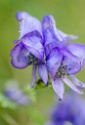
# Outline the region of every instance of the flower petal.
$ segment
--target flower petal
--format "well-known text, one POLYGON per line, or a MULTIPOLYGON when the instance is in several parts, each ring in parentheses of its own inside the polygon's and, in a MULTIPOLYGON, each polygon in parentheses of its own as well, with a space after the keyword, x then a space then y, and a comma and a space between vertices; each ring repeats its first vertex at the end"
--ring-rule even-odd
POLYGON ((83 83, 77 79, 74 75, 70 75, 71 78, 75 85, 79 88, 84 89, 85 87, 85 83, 83 83))
POLYGON ((46 57, 52 49, 56 47, 62 48, 62 47, 66 46, 69 42, 70 40, 75 39, 78 37, 76 36, 65 34, 65 33, 61 31, 56 28, 56 24, 54 19, 52 15, 46 15, 43 19, 42 24, 44 37, 45 39, 45 44, 44 42, 46 57))
POLYGON ((59 67, 60 67, 62 59, 62 55, 59 50, 60 49, 57 48, 53 49, 47 58, 46 61, 47 68, 50 73, 52 77, 55 77, 56 72, 57 72, 59 67))
POLYGON ((62 40, 58 33, 58 32, 56 28, 56 24, 54 19, 52 15, 47 15, 45 16, 44 17, 42 23, 43 29, 44 33, 43 31, 45 38, 45 46, 52 42, 58 42, 62 40))
POLYGON ((20 33, 19 40, 27 33, 32 32, 30 31, 38 30, 36 31, 40 32, 41 36, 42 34, 42 27, 40 21, 34 17, 29 14, 25 12, 18 12, 16 15, 16 17, 19 22, 20 33))
POLYGON ((70 61, 72 62, 68 63, 67 68, 67 74, 69 74, 69 75, 78 73, 81 69, 80 63, 78 61, 77 63, 70 61))
POLYGON ((77 57, 69 52, 70 51, 63 50, 63 56, 64 54, 63 61, 63 66, 67 67, 66 68, 66 73, 69 74, 74 74, 80 71, 81 69, 81 65, 79 60, 78 57, 77 57))
POLYGON ((32 76, 31 85, 30 83, 31 88, 33 88, 36 80, 36 75, 37 65, 33 65, 32 72, 32 76))
POLYGON ((68 46, 66 46, 66 48, 69 52, 78 57, 82 64, 83 62, 83 61, 85 58, 85 45, 81 44, 73 43, 72 44, 68 44, 68 46))
POLYGON ((40 60, 44 62, 44 48, 41 42, 42 40, 38 37, 34 37, 36 36, 32 37, 28 37, 24 38, 22 42, 29 52, 39 59, 40 60))
POLYGON ((75 55, 74 55, 70 52, 64 48, 62 51, 64 56, 71 59, 72 61, 77 62, 78 61, 78 57, 75 55))
POLYGON ((48 56, 52 49, 56 48, 57 47, 61 49, 62 49, 69 43, 67 41, 63 41, 61 42, 52 42, 45 46, 45 52, 46 56, 48 56))
POLYGON ((74 85, 73 82, 66 77, 64 77, 63 80, 71 89, 80 94, 83 94, 83 92, 74 85))
POLYGON ((28 58, 29 54, 30 54, 28 50, 26 49, 22 43, 19 43, 19 44, 15 46, 12 50, 10 55, 12 56, 12 62, 11 60, 12 65, 16 68, 25 68, 26 67, 31 63, 29 59, 28 58))
POLYGON ((42 40, 41 42, 43 43, 43 40, 41 35, 40 34, 37 30, 34 30, 34 31, 26 33, 22 38, 22 39, 26 37, 33 37, 33 36, 41 38, 42 40))
POLYGON ((55 80, 51 78, 52 84, 52 86, 55 92, 55 93, 60 97, 58 98, 62 100, 63 98, 64 91, 64 87, 63 83, 60 78, 56 78, 55 80))
POLYGON ((44 17, 42 23, 44 34, 46 42, 45 41, 45 46, 50 43, 52 42, 56 42, 67 41, 68 42, 73 39, 77 39, 79 37, 77 36, 76 36, 68 34, 65 33, 60 30, 59 31, 56 27, 56 24, 54 19, 52 15, 47 15, 45 16, 44 17))
POLYGON ((85 59, 85 45, 73 43, 74 44, 70 44, 66 46, 67 51, 71 52, 70 53, 78 58, 78 60, 75 66, 76 66, 75 69, 76 67, 76 72, 75 73, 80 71, 84 65, 85 59), (78 70, 77 71, 77 69, 78 69, 78 70))
POLYGON ((76 35, 67 34, 58 29, 58 32, 62 39, 62 40, 66 38, 68 40, 73 40, 78 39, 78 36, 76 35))
POLYGON ((38 73, 41 79, 42 79, 46 86, 48 85, 48 73, 47 69, 46 64, 39 64, 38 67, 38 73))

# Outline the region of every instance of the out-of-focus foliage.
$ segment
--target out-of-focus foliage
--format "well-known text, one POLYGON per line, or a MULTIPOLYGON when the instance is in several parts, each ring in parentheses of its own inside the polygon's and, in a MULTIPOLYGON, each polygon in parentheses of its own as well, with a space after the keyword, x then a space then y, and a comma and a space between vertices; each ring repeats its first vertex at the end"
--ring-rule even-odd
MULTIPOLYGON (((48 119, 46 112, 52 104, 54 99, 55 94, 51 88, 52 87, 46 87, 40 82, 39 86, 38 84, 37 84, 34 89, 29 89, 29 85, 31 78, 31 67, 22 70, 16 69, 15 69, 11 66, 10 59, 11 61, 10 52, 11 50, 14 46, 13 40, 18 38, 18 23, 15 17, 16 12, 21 11, 25 11, 36 17, 41 20, 42 20, 43 16, 47 14, 52 14, 54 17, 57 23, 57 27, 67 33, 71 34, 75 34, 79 35, 79 39, 75 42, 77 42, 85 44, 85 1, 83 0, 55 0, 45 1, 47 0, 35 0, 37 1, 31 0, 4 0, 0 0, 0 125, 43 125, 45 120, 48 119), (3 94, 3 92, 7 84, 7 81, 17 81, 19 87, 29 95, 32 101, 32 104, 25 107, 21 106, 18 105, 13 102, 5 97, 3 94)), ((85 82, 85 76, 84 78, 85 71, 85 67, 77 76, 81 81, 85 82)))

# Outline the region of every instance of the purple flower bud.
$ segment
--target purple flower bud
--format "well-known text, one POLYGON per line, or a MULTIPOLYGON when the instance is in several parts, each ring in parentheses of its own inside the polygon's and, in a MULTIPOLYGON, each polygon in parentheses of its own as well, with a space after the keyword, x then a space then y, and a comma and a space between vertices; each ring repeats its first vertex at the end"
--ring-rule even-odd
POLYGON ((4 91, 4 95, 9 99, 13 101, 17 104, 20 105, 25 105, 23 106, 28 105, 29 105, 31 101, 29 97, 29 96, 22 92, 19 88, 12 85, 10 86, 8 85, 4 91))

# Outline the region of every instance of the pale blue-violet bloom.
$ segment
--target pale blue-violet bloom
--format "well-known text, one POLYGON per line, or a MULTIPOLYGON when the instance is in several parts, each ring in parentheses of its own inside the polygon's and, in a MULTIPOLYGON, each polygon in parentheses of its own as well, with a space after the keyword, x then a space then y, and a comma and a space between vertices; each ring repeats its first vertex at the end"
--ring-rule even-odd
POLYGON ((14 67, 17 68, 21 69, 25 68, 31 64, 33 65, 32 76, 31 87, 33 87, 36 80, 36 70, 38 66, 38 73, 40 77, 47 86, 48 82, 47 84, 48 78, 48 74, 46 66, 44 59, 44 52, 43 41, 42 26, 40 21, 34 17, 33 17, 25 12, 18 12, 16 15, 16 17, 19 22, 19 26, 20 32, 19 30, 20 34, 18 40, 14 40, 15 45, 16 44, 14 48, 12 49, 11 54, 10 54, 12 58, 11 62, 14 67))
POLYGON ((44 44, 46 57, 46 64, 49 74, 50 72, 50 77, 52 82, 52 86, 54 90, 61 100, 63 98, 64 90, 64 84, 62 83, 65 83, 72 89, 80 94, 83 94, 82 89, 85 88, 85 85, 77 79, 74 75, 75 74, 79 72, 83 67, 85 60, 85 45, 76 43, 71 43, 71 40, 77 38, 77 36, 69 35, 64 33, 56 28, 56 24, 54 19, 53 16, 49 15, 48 15, 44 17, 42 22, 44 38, 45 40, 44 44), (68 78, 69 76, 69 80, 68 78))

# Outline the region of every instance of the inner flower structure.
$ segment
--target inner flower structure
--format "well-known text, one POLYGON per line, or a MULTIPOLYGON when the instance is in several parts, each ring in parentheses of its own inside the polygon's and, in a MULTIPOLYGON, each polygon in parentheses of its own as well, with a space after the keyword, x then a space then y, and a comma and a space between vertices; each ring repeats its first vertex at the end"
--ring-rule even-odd
POLYGON ((64 78, 65 74, 66 76, 66 72, 67 68, 66 70, 67 66, 65 66, 61 65, 59 68, 57 74, 56 72, 56 77, 60 78, 64 78))
POLYGON ((36 57, 31 54, 29 54, 28 59, 29 60, 28 64, 33 64, 37 65, 39 61, 36 57))

